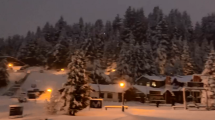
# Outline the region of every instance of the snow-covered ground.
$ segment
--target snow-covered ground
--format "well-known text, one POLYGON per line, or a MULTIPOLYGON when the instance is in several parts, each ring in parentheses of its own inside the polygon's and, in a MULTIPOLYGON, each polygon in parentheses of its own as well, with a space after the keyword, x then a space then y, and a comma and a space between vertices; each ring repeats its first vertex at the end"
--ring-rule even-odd
MULTIPOLYGON (((54 115, 47 115, 45 109, 45 99, 49 98, 50 94, 42 94, 35 103, 35 100, 31 100, 26 103, 21 103, 24 107, 24 117, 16 120, 43 120, 44 118, 48 118, 52 120, 72 120, 70 119, 77 120, 214 120, 214 111, 190 111, 181 109, 177 110, 173 110, 170 105, 162 105, 158 108, 154 105, 143 104, 138 102, 127 102, 126 105, 129 106, 129 109, 125 109, 125 112, 122 112, 120 108, 108 109, 109 110, 101 109, 91 109, 87 108, 81 111, 75 116, 61 115, 62 114, 54 115)), ((32 83, 36 83, 38 88, 42 89, 53 88, 51 87, 57 88, 62 86, 62 83, 66 81, 67 79, 66 71, 62 71, 58 72, 54 71, 44 71, 44 73, 37 72, 42 69, 38 67, 30 68, 29 69, 31 72, 24 84, 22 86, 23 88, 28 89, 32 83)), ((5 120, 11 120, 8 118, 9 112, 9 105, 13 105, 20 104, 17 99, 4 96, 0 96, 0 119, 5 120)), ((23 75, 18 73, 14 73, 10 77, 11 81, 15 81, 22 78, 23 75)), ((104 102, 104 106, 108 105, 122 105, 118 102, 104 102)))
POLYGON ((9 78, 10 82, 14 82, 19 80, 25 77, 26 73, 24 72, 10 72, 9 74, 9 78))
POLYGON ((15 81, 18 81, 25 77, 26 73, 24 72, 9 72, 9 81, 10 81, 8 85, 5 87, 0 88, 0 95, 1 95, 5 92, 12 86, 15 84, 15 81))
MULTIPOLYGON (((137 102, 129 102, 125 104, 130 107, 128 108, 130 109, 125 109, 125 112, 122 112, 120 108, 108 109, 109 110, 101 109, 91 109, 87 108, 79 112, 76 116, 60 115, 61 114, 55 115, 47 115, 44 108, 45 107, 45 103, 38 100, 36 102, 33 100, 22 104, 24 107, 24 117, 16 120, 40 120, 46 118, 48 118, 52 120, 72 120, 70 119, 77 120, 214 120, 214 111, 198 111, 176 110, 172 110, 171 106, 169 105, 162 105, 158 108, 155 107, 155 105, 148 105, 137 102)), ((9 112, 9 107, 7 106, 14 104, 19 104, 17 100, 15 99, 11 99, 7 97, 1 97, 0 100, 1 101, 0 106, 0 119, 5 120, 9 120, 8 116, 9 112)), ((120 103, 116 102, 105 102, 104 105, 121 105, 120 103)))
POLYGON ((63 86, 61 85, 67 81, 67 75, 65 73, 59 74, 61 73, 57 74, 53 74, 58 72, 53 72, 53 73, 49 71, 49 72, 44 71, 43 73, 37 72, 39 71, 34 71, 33 73, 32 71, 24 83, 22 84, 21 88, 25 90, 27 90, 31 89, 31 85, 34 84, 36 84, 36 88, 41 89, 39 90, 54 89, 59 89, 63 86))

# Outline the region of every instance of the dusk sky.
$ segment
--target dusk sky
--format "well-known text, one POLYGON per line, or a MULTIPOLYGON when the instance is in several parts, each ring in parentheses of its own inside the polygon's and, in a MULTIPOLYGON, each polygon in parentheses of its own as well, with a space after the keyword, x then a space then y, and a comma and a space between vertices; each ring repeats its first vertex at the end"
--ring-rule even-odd
POLYGON ((95 20, 100 18, 104 20, 104 21, 109 20, 113 20, 116 14, 120 14, 121 18, 124 14, 129 5, 136 8, 143 7, 146 15, 148 16, 149 12, 151 12, 155 6, 160 6, 160 7, 166 15, 172 8, 177 8, 181 11, 187 11, 191 16, 193 22, 200 21, 202 17, 206 16, 210 13, 215 12, 215 0, 0 0, 0 37, 7 37, 10 35, 18 34, 22 35, 26 35, 28 30, 35 31, 38 26, 43 26, 47 21, 53 24, 59 19, 62 14, 63 18, 70 24, 77 22, 80 17, 84 17, 83 18, 85 22, 95 22, 95 20))

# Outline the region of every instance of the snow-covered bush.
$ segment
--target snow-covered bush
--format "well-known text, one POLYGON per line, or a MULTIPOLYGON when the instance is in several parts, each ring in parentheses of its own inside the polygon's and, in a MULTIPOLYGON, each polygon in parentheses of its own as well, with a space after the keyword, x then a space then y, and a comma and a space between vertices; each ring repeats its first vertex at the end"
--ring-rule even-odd
POLYGON ((51 96, 50 100, 46 100, 46 109, 47 113, 52 115, 57 113, 58 109, 57 107, 59 102, 59 95, 56 93, 55 93, 51 96))

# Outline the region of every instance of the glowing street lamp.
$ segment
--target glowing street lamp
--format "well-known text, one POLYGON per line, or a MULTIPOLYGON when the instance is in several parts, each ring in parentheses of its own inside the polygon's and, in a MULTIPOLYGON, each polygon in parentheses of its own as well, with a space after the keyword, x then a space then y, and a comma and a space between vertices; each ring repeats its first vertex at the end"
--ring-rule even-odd
POLYGON ((115 72, 117 70, 113 69, 112 72, 115 72))
POLYGON ((120 83, 120 86, 123 87, 124 87, 124 83, 120 83))
POLYGON ((61 71, 64 71, 64 69, 61 69, 61 71))
POLYGON ((10 64, 7 65, 10 67, 12 67, 14 65, 10 63, 10 64))
POLYGON ((47 89, 48 92, 52 92, 52 90, 51 89, 47 89))
MULTIPOLYGON (((124 112, 124 91, 122 89, 122 112, 124 112)), ((125 83, 122 82, 118 85, 120 85, 120 87, 124 88, 125 84, 125 83)))

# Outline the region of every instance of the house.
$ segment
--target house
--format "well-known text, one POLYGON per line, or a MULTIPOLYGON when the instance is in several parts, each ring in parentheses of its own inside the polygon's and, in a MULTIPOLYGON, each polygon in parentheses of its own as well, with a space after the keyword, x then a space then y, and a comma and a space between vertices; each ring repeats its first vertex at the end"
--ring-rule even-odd
MULTIPOLYGON (((190 87, 188 86, 190 82, 200 82, 201 80, 201 78, 196 75, 178 76, 165 76, 167 77, 161 76, 151 76, 143 75, 141 78, 136 81, 137 85, 132 86, 137 89, 139 91, 143 93, 149 97, 151 95, 163 95, 163 96, 166 101, 166 103, 171 103, 172 96, 173 97, 175 97, 177 103, 183 103, 183 92, 182 92, 184 87, 190 87)), ((194 97, 198 97, 200 95, 200 91, 188 92, 187 90, 186 95, 187 96, 188 96, 192 94, 194 97)))
POLYGON ((67 75, 63 74, 55 74, 48 72, 44 72, 42 73, 38 71, 35 71, 31 72, 24 83, 22 84, 21 89, 23 91, 27 92, 29 94, 35 93, 39 93, 41 94, 46 92, 47 91, 58 91, 61 87, 62 89, 63 82, 64 84, 67 80, 67 75))
POLYGON ((5 59, 7 60, 8 66, 8 70, 11 70, 16 72, 17 71, 21 69, 21 68, 26 64, 17 59, 13 57, 7 56, 0 56, 0 60, 5 59))
POLYGON ((127 88, 123 88, 118 85, 120 84, 114 84, 104 85, 98 84, 100 85, 94 84, 90 84, 91 88, 95 91, 93 92, 91 92, 90 95, 91 98, 99 98, 99 96, 105 101, 111 101, 118 102, 122 97, 122 92, 126 92, 125 91, 129 89, 127 88))

